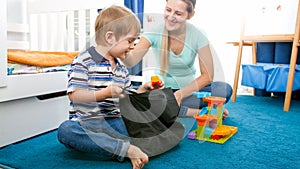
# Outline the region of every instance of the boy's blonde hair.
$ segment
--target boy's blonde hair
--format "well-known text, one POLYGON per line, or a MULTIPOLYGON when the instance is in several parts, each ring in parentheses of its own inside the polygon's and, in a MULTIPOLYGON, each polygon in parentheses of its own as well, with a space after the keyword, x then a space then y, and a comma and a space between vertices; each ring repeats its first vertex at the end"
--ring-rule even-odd
POLYGON ((95 36, 96 44, 99 45, 105 45, 105 35, 108 31, 112 31, 118 41, 120 37, 121 37, 125 36, 130 33, 137 35, 140 33, 141 26, 139 20, 132 11, 125 7, 114 5, 111 6, 102 10, 97 17, 95 23, 95 36))

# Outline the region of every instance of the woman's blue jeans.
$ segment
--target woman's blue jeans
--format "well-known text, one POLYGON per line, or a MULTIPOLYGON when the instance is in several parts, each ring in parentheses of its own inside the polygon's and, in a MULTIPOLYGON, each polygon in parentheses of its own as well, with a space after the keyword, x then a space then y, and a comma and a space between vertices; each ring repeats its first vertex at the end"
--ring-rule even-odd
POLYGON ((109 118, 99 117, 99 118, 77 121, 69 120, 65 121, 59 126, 58 131, 58 140, 67 147, 75 149, 79 151, 93 154, 101 160, 117 159, 122 162, 127 153, 128 148, 130 144, 127 130, 123 121, 121 117, 109 118))
MULTIPOLYGON (((228 83, 222 82, 212 82, 212 83, 203 88, 198 91, 201 92, 211 92, 211 95, 214 96, 222 97, 226 98, 226 103, 230 100, 232 93, 232 88, 228 83)), ((197 96, 192 95, 188 97, 183 99, 181 103, 179 114, 179 116, 185 116, 187 113, 188 108, 200 109, 206 106, 202 100, 202 99, 195 97, 197 96)))

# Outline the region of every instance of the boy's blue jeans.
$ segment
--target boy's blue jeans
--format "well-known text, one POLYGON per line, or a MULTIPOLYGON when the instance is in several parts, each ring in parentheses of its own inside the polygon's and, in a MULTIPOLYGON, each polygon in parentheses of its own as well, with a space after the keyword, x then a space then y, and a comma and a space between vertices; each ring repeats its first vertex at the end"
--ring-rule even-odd
POLYGON ((109 118, 100 117, 93 119, 89 119, 78 121, 69 120, 65 121, 59 126, 58 131, 58 140, 67 147, 75 149, 79 151, 89 153, 94 155, 101 160, 117 159, 122 162, 127 153, 128 148, 130 144, 127 130, 123 121, 121 117, 109 118))
MULTIPOLYGON (((211 92, 211 95, 214 96, 222 97, 226 98, 226 103, 230 100, 232 93, 232 87, 228 84, 224 82, 212 82, 212 83, 203 88, 198 91, 201 92, 211 92)), ((188 108, 200 109, 204 107, 205 105, 202 99, 195 97, 197 96, 192 95, 188 97, 183 99, 181 103, 179 114, 179 116, 185 116, 187 113, 188 108)))

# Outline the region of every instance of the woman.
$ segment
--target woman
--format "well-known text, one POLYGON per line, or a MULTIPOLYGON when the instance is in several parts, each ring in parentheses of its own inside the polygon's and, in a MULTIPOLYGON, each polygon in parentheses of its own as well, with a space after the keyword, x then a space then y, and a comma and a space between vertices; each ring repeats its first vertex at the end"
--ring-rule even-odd
MULTIPOLYGON (((190 19, 194 16, 194 11, 196 0, 167 0, 164 12, 164 25, 157 27, 155 31, 144 33, 132 52, 123 61, 127 67, 131 67, 138 63, 146 53, 151 46, 155 54, 155 60, 160 64, 160 71, 156 73, 161 77, 165 84, 165 87, 170 87, 173 89, 177 102, 181 105, 179 115, 184 116, 192 116, 200 111, 200 109, 205 106, 202 101, 202 100, 192 95, 193 92, 203 91, 210 92, 215 96, 225 97, 227 101, 230 99, 232 93, 232 89, 229 84, 222 82, 213 82, 214 72, 214 68, 212 56, 208 40, 204 33, 193 25, 186 21, 190 19), (196 70, 194 67, 194 63, 196 56, 198 57, 201 76, 196 77, 196 70)), ((226 118, 228 114, 228 110, 224 109, 223 118, 226 118)))

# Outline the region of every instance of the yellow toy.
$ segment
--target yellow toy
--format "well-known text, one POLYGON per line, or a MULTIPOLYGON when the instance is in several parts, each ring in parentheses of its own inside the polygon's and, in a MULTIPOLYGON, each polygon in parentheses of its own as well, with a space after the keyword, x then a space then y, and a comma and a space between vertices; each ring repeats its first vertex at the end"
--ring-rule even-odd
POLYGON ((211 94, 207 92, 194 92, 193 94, 199 98, 202 98, 204 102, 208 104, 208 106, 203 108, 202 109, 199 114, 194 115, 194 117, 197 121, 197 128, 189 133, 188 136, 189 139, 194 139, 206 141, 223 144, 225 142, 237 132, 238 128, 236 127, 224 125, 222 123, 222 116, 224 108, 224 103, 226 99, 222 97, 219 97, 211 96, 211 94))
POLYGON ((151 76, 151 78, 152 86, 157 89, 158 88, 160 87, 160 80, 159 76, 151 76))

